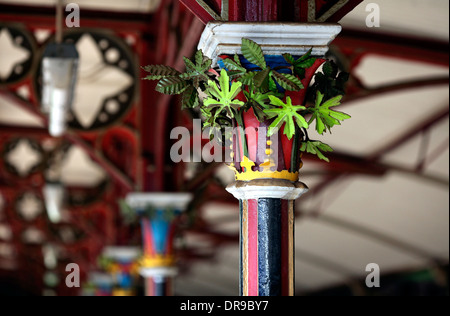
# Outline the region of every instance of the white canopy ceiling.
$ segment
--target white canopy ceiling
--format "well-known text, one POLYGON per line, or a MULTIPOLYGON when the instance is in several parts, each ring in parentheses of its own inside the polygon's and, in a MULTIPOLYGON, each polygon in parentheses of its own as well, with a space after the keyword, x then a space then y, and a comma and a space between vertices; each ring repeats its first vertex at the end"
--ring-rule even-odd
MULTIPOLYGON (((436 259, 449 262, 449 121, 448 117, 432 127, 428 135, 419 134, 381 158, 380 162, 400 167, 382 177, 356 176, 342 176, 318 194, 304 196, 296 203, 301 216, 296 218, 296 283, 298 295, 353 281, 366 275, 366 264, 378 263, 383 273, 433 266, 436 259), (422 176, 405 173, 402 168, 415 166, 418 160, 429 155, 433 158, 426 163, 422 176)), ((353 116, 324 140, 338 151, 361 157, 368 157, 409 130, 429 115, 449 107, 449 87, 440 85, 384 95, 342 105, 342 110, 353 116)), ((449 2, 440 0, 377 0, 381 10, 381 28, 369 31, 424 37, 448 42, 449 2)), ((238 295, 239 249, 236 244, 218 248, 215 260, 193 263, 188 272, 177 278, 176 293, 180 295, 238 295)), ((359 76, 369 87, 409 79, 449 75, 449 68, 373 55, 366 58, 356 71, 359 76)), ((212 202, 199 211, 215 231, 238 234, 239 220, 237 208, 212 202)), ((78 0, 81 7, 89 8, 149 12, 156 1, 129 0, 125 1, 97 1, 78 0)), ((0 123, 40 126, 39 120, 0 98, 0 123)), ((366 6, 372 1, 365 1, 341 21, 342 27, 366 31, 366 6)), ((304 167, 302 180, 312 189, 323 180, 322 165, 308 162, 304 167)), ((188 232, 185 241, 189 247, 208 247, 208 240, 188 232)), ((0 0, 1 3, 52 5, 53 0, 0 0)), ((83 165, 73 165, 74 171, 67 170, 67 177, 73 176, 76 183, 78 171, 83 169, 83 165)), ((222 168, 220 178, 228 183, 234 176, 222 168)), ((84 97, 89 99, 101 87, 97 87, 85 92, 84 97)), ((3 48, 0 52, 0 66, 3 58, 13 57, 3 48)), ((118 84, 123 83, 123 78, 113 76, 118 84)), ((6 235, 7 227, 1 226, 1 232, 6 235)), ((101 177, 101 173, 93 171, 92 176, 101 177)), ((78 150, 74 155, 82 155, 78 150)))

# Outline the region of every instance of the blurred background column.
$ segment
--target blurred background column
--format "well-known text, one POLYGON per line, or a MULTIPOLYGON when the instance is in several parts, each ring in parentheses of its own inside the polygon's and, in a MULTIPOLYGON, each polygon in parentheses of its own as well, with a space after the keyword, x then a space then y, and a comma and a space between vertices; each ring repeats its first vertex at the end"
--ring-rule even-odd
POLYGON ((112 291, 112 296, 137 296, 137 285, 138 265, 137 261, 141 253, 140 249, 136 247, 118 246, 109 246, 104 248, 102 255, 101 265, 104 266, 104 269, 111 274, 114 283, 114 287, 112 291))
POLYGON ((140 274, 145 278, 145 286, 146 296, 173 296, 173 278, 177 275, 178 271, 176 264, 176 258, 174 250, 174 239, 176 235, 177 222, 183 211, 185 211, 192 198, 191 194, 183 193, 132 193, 127 196, 126 203, 140 215, 143 244, 143 255, 140 261, 140 274))
POLYGON ((83 287, 82 296, 94 296, 105 297, 112 296, 113 286, 113 279, 111 275, 105 272, 97 271, 89 273, 89 275, 87 284, 83 287))

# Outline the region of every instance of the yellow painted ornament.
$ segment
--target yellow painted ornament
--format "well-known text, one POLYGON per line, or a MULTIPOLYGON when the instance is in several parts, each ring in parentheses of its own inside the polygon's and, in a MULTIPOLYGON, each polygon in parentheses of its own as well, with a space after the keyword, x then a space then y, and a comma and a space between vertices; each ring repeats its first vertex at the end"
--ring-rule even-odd
POLYGON ((299 172, 292 173, 287 170, 279 171, 274 171, 276 165, 272 159, 266 159, 266 161, 259 166, 264 170, 260 171, 253 171, 253 167, 257 164, 248 158, 244 155, 243 160, 240 164, 243 169, 243 172, 238 172, 234 165, 229 167, 235 172, 237 181, 249 181, 257 179, 281 179, 288 180, 293 182, 297 182, 299 178, 299 172))

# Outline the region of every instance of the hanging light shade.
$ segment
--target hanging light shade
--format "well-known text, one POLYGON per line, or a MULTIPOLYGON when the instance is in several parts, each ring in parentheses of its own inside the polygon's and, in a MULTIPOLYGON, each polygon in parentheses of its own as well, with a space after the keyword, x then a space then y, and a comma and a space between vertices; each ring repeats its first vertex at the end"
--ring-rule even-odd
POLYGON ((42 65, 42 78, 43 82, 42 89, 42 98, 41 102, 42 106, 42 112, 48 114, 49 124, 49 132, 51 136, 56 137, 62 136, 67 129, 66 116, 68 111, 72 105, 76 81, 79 58, 75 45, 64 43, 51 43, 46 48, 43 56, 42 65))

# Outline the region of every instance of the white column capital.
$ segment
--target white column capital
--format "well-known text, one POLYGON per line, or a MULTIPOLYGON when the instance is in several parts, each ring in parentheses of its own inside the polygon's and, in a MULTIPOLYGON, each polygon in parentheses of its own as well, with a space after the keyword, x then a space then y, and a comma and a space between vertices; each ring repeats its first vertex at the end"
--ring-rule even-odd
POLYGON ((228 186, 226 190, 233 195, 236 199, 243 200, 247 200, 265 198, 271 198, 289 200, 295 200, 308 191, 308 187, 304 183, 300 182, 293 183, 287 180, 271 179, 258 179, 247 182, 238 181, 228 186))
POLYGON ((106 257, 114 260, 121 261, 126 261, 131 262, 137 259, 138 259, 142 252, 140 248, 139 247, 121 246, 108 246, 103 249, 103 250, 102 254, 106 257))
POLYGON ((161 209, 172 208, 180 211, 184 211, 193 197, 191 193, 141 193, 135 192, 127 195, 126 200, 127 204, 135 210, 144 209, 149 206, 161 209))
POLYGON ((247 38, 253 40, 261 46, 265 55, 280 55, 285 53, 289 53, 293 55, 303 55, 312 48, 312 55, 320 57, 324 56, 328 50, 328 46, 343 29, 339 24, 325 23, 252 22, 225 22, 215 21, 208 23, 201 37, 198 48, 202 50, 204 54, 213 60, 213 65, 216 65, 218 56, 224 54, 242 54, 241 49, 242 38, 247 38))
POLYGON ((145 278, 164 277, 173 277, 177 276, 178 272, 178 268, 176 267, 157 267, 151 268, 141 267, 139 271, 140 275, 145 278))
POLYGON ((102 272, 91 272, 89 275, 89 280, 97 286, 113 286, 114 282, 113 278, 110 274, 102 272))

